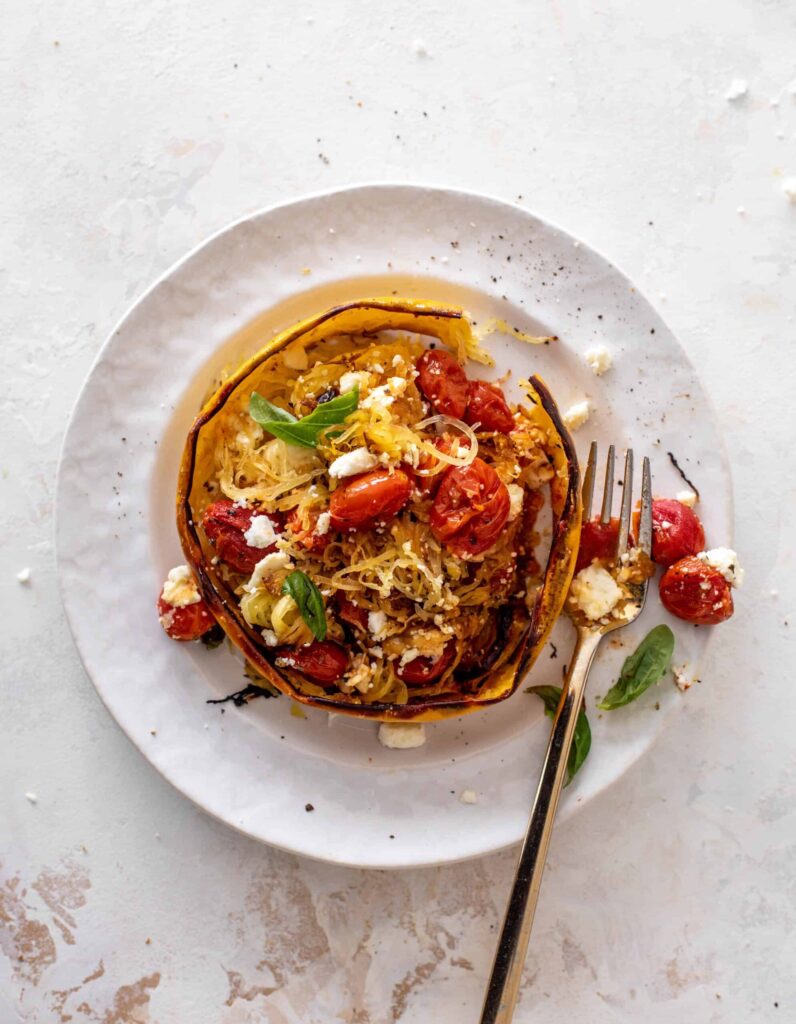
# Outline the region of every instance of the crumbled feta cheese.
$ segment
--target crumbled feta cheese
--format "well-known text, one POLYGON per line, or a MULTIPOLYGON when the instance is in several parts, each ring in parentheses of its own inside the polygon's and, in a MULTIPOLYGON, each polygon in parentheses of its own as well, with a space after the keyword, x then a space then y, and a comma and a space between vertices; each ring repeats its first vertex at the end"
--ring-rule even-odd
POLYGON ((25 797, 31 804, 35 805, 38 801, 38 797, 36 793, 32 792, 25 792, 25 797))
POLYGON ((585 424, 590 417, 591 410, 589 401, 587 399, 570 406, 563 415, 563 421, 567 429, 576 430, 585 424))
POLYGON ((278 645, 279 641, 275 632, 271 629, 266 628, 260 631, 266 645, 270 647, 274 647, 278 645))
POLYGON ((319 536, 324 536, 329 532, 331 520, 331 515, 329 511, 321 512, 318 517, 315 529, 315 534, 319 536))
POLYGON ((384 374, 384 368, 381 364, 377 363, 372 365, 370 369, 375 373, 380 374, 384 374))
POLYGON ((421 652, 416 648, 408 648, 402 653, 398 667, 402 669, 407 664, 421 656, 421 652))
POLYGON ((378 458, 364 447, 360 447, 350 452, 343 454, 333 461, 329 467, 329 475, 336 478, 340 478, 361 473, 371 469, 378 465, 378 458))
POLYGON ((19 583, 24 584, 29 583, 31 576, 31 572, 29 567, 25 567, 16 574, 16 578, 19 583))
POLYGON ((693 684, 694 680, 686 674, 686 666, 674 667, 673 665, 672 670, 672 674, 675 684, 681 692, 687 691, 693 684))
POLYGON ((345 688, 349 692, 354 689, 358 690, 360 693, 364 693, 370 688, 372 681, 372 670, 366 658, 360 655, 358 663, 355 663, 351 672, 349 673, 345 688))
POLYGON ((406 463, 413 468, 417 468, 419 464, 420 454, 419 447, 414 443, 410 443, 404 453, 403 458, 406 463))
POLYGON ((370 655, 375 658, 382 658, 384 654, 383 648, 378 645, 370 648, 369 651, 370 655))
POLYGON ((575 577, 570 588, 570 595, 576 605, 589 620, 598 620, 609 614, 616 606, 622 597, 622 592, 611 574, 602 567, 594 564, 581 570, 575 577))
POLYGON ((189 605, 197 603, 202 599, 191 571, 187 565, 181 565, 171 569, 162 589, 162 597, 165 602, 175 608, 185 607, 189 605))
POLYGON ((408 383, 404 377, 394 376, 387 379, 387 386, 389 390, 393 395, 398 396, 402 394, 406 389, 408 383))
POLYGON ((600 376, 609 370, 613 364, 613 358, 609 350, 603 345, 599 345, 586 351, 584 357, 589 367, 595 375, 600 376))
POLYGON ((416 723, 385 723, 380 724, 378 734, 379 741, 384 746, 390 749, 410 749, 422 746, 426 740, 424 725, 416 723))
POLYGON ((360 408, 365 409, 379 408, 383 410, 388 408, 395 401, 395 397, 389 393, 389 389, 388 385, 380 385, 370 391, 368 395, 360 401, 360 408))
POLYGON ((366 371, 347 371, 339 378, 338 387, 341 395, 353 390, 358 386, 361 390, 368 387, 370 380, 370 374, 366 371))
POLYGON ((248 504, 247 499, 241 496, 236 499, 233 503, 234 506, 240 508, 246 508, 248 504))
POLYGON ((382 611, 376 611, 368 613, 368 628, 370 632, 374 637, 379 638, 383 631, 387 620, 386 614, 382 611))
POLYGON ((734 78, 725 94, 725 98, 729 101, 734 101, 742 98, 748 94, 748 83, 745 79, 739 78, 734 78))
POLYGON ((404 364, 404 360, 401 354, 397 354, 393 356, 392 362, 392 366, 395 368, 404 364))
POLYGON ((248 546, 259 549, 263 549, 271 546, 275 543, 277 536, 272 520, 266 515, 256 515, 252 517, 250 525, 244 534, 244 538, 248 546))
POLYGON ((475 790, 469 789, 464 789, 459 796, 459 801, 464 804, 472 805, 478 803, 478 796, 475 790))
POLYGON ((744 571, 738 563, 738 556, 734 550, 726 548, 718 548, 698 553, 696 557, 703 562, 719 571, 731 586, 739 587, 743 584, 744 571))
POLYGON ((690 490, 678 491, 675 496, 676 500, 682 504, 690 508, 694 507, 698 499, 696 493, 690 490))
POLYGON ((524 489, 519 485, 512 483, 507 485, 510 502, 508 521, 512 521, 520 515, 522 511, 524 496, 524 489))
POLYGON ((796 177, 789 177, 784 180, 782 184, 782 188, 785 195, 789 200, 792 203, 796 204, 796 177))
POLYGON ((426 43, 420 38, 414 40, 412 47, 416 54, 421 57, 427 57, 429 53, 426 43))
POLYGON ((279 570, 292 567, 292 561, 289 555, 284 551, 277 551, 267 555, 257 563, 249 580, 243 588, 246 593, 254 593, 266 577, 271 575, 279 570))

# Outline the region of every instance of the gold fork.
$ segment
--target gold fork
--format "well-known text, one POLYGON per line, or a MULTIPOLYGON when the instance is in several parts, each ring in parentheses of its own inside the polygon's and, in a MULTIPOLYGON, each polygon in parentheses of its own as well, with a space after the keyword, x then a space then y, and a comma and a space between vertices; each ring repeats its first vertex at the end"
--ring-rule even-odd
MULTIPOLYGON (((580 615, 571 615, 577 632, 577 639, 553 725, 529 822, 519 859, 479 1024, 510 1024, 513 1017, 555 815, 566 774, 568 760, 589 671, 596 651, 603 636, 632 622, 642 610, 646 596, 648 581, 626 583, 630 594, 622 617, 602 623, 590 622, 580 615)), ((631 522, 633 483, 633 451, 626 452, 615 569, 619 570, 627 561, 631 522)), ((652 524, 651 476, 649 460, 645 456, 643 463, 639 533, 636 545, 648 558, 651 554, 652 524)), ((583 522, 590 521, 597 463, 597 443, 592 442, 583 485, 583 522)), ((606 465, 601 515, 603 524, 610 522, 614 484, 615 448, 611 445, 606 465)))

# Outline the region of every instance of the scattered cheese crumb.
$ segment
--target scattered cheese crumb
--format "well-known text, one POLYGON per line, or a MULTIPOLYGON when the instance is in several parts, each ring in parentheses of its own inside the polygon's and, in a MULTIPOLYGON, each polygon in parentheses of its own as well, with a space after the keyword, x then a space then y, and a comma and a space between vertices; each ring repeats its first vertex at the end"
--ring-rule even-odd
POLYGON ((272 520, 266 515, 257 515, 252 517, 250 525, 244 534, 244 538, 248 546, 259 549, 263 549, 271 546, 275 543, 277 536, 272 520))
POLYGON ((706 564, 718 570, 731 586, 741 587, 744 576, 744 571, 738 563, 738 556, 734 550, 726 548, 718 548, 698 553, 696 557, 706 564))
POLYGON ((601 619, 612 611, 623 596, 621 590, 609 572, 601 566, 591 565, 578 572, 570 586, 570 595, 576 605, 588 619, 595 621, 601 619))
POLYGON ((686 666, 674 667, 673 665, 672 670, 672 674, 675 684, 681 692, 687 691, 693 684, 694 680, 686 675, 686 666))
POLYGON ((328 472, 331 477, 340 478, 361 473, 374 468, 379 462, 378 458, 363 446, 340 456, 331 463, 328 472))
POLYGON ((412 661, 421 656, 420 650, 416 648, 407 648, 402 654, 399 663, 399 668, 403 668, 412 661))
POLYGON ((36 793, 32 792, 25 792, 25 797, 31 804, 35 805, 38 801, 38 797, 36 793))
POLYGON ((725 94, 725 98, 729 101, 734 101, 742 98, 746 96, 748 92, 748 83, 745 79, 739 78, 734 78, 725 94))
POLYGON ((319 514, 314 533, 319 536, 324 536, 329 532, 331 519, 331 514, 328 510, 319 514))
POLYGON ((375 638, 379 638, 386 624, 386 614, 382 611, 368 612, 368 628, 370 632, 375 638))
POLYGON ((429 56, 429 52, 426 43, 420 38, 414 40, 412 47, 414 51, 418 56, 423 57, 429 56))
POLYGON ((470 789, 466 789, 461 792, 459 799, 461 803, 470 805, 478 803, 478 797, 476 792, 470 789))
POLYGON ((584 357, 591 370, 595 375, 600 376, 609 370, 613 364, 613 357, 609 350, 603 345, 599 345, 584 352, 584 357))
POLYGON ((31 572, 29 567, 25 567, 16 574, 16 578, 19 583, 24 584, 29 583, 31 576, 31 572))
POLYGON ((426 738, 423 724, 413 723, 388 723, 380 723, 378 734, 379 741, 384 746, 390 749, 410 749, 419 747, 425 744, 426 738))
POLYGON ((271 629, 266 628, 261 631, 265 644, 270 647, 274 647, 278 645, 279 642, 276 633, 271 629))
POLYGON ((796 204, 796 177, 790 177, 783 180, 782 187, 783 191, 790 202, 796 204))
POLYGON ((694 507, 698 499, 696 493, 691 490, 678 491, 675 496, 676 500, 682 504, 690 508, 694 507))
POLYGON ((170 570, 162 589, 162 597, 165 602, 175 608, 185 607, 197 603, 202 599, 193 576, 187 565, 181 565, 170 570))
POLYGON ((507 485, 510 502, 508 521, 512 521, 518 517, 522 511, 524 496, 524 489, 516 484, 512 483, 507 485))
POLYGON ((277 551, 267 555, 257 563, 249 580, 243 588, 246 593, 254 593, 265 577, 281 569, 292 567, 292 561, 289 555, 283 551, 277 551))
POLYGON ((368 387, 370 382, 370 374, 366 371, 347 371, 339 378, 338 387, 341 395, 351 391, 359 385, 360 390, 368 387))
POLYGON ((566 427, 572 430, 576 430, 585 424, 590 417, 591 411, 589 401, 586 399, 571 406, 563 415, 563 421, 566 427))

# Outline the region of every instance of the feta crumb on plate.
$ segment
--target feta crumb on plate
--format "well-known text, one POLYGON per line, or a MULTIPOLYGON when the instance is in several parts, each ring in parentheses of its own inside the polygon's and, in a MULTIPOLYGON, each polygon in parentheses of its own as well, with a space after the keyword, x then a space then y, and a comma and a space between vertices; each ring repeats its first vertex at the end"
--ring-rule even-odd
POLYGON ((682 504, 690 508, 694 507, 698 499, 696 493, 691 490, 681 490, 675 496, 676 500, 682 504))
POLYGON ((350 452, 343 454, 333 461, 329 467, 329 476, 337 478, 341 478, 365 472, 375 467, 379 462, 378 458, 364 447, 360 447, 350 452))
POLYGON ((478 803, 478 797, 476 792, 471 789, 466 789, 461 792, 459 799, 462 804, 470 804, 470 805, 478 803))
POLYGON ((248 546, 259 549, 263 549, 269 547, 275 543, 277 536, 272 520, 266 515, 256 515, 252 517, 249 528, 244 532, 244 538, 248 546))
POLYGON ((412 749, 424 745, 426 738, 423 724, 413 723, 380 723, 378 737, 381 744, 390 749, 412 749))
POLYGON ((686 674, 686 666, 680 666, 678 667, 672 666, 672 674, 675 684, 681 692, 687 691, 693 684, 695 681, 686 674))
POLYGON ((594 621, 601 619, 612 611, 623 596, 622 591, 608 571, 599 565, 591 565, 581 570, 575 577, 570 588, 570 597, 587 618, 594 621))
POLYGON ((584 400, 569 407, 563 415, 563 421, 567 429, 576 430, 585 424, 590 417, 591 411, 589 400, 585 399, 584 400))
POLYGON ((29 582, 31 577, 31 572, 29 567, 25 567, 16 574, 16 578, 18 582, 24 584, 29 582))
POLYGON ((25 798, 32 804, 37 804, 38 798, 36 793, 32 792, 25 792, 25 798))
POLYGON ((731 586, 739 587, 743 584, 744 572, 738 562, 738 556, 734 550, 726 548, 718 548, 698 553, 696 557, 706 564, 718 570, 731 586))
POLYGON ((791 203, 796 204, 796 177, 788 177, 782 183, 782 188, 784 193, 791 203))
POLYGON ((613 364, 613 357, 609 350, 603 345, 599 345, 584 352, 584 357, 591 370, 595 375, 600 376, 609 370, 613 364))
POLYGON ((734 101, 742 98, 748 94, 748 83, 745 79, 739 78, 734 78, 725 94, 725 98, 729 101, 734 101))

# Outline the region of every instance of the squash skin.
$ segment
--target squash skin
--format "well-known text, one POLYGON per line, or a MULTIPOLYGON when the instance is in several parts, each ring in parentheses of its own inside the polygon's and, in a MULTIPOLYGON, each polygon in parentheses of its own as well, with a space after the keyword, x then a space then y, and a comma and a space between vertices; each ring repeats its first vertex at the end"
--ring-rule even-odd
POLYGON ((212 451, 213 422, 239 394, 238 389, 252 390, 249 380, 268 358, 292 344, 308 345, 332 336, 398 330, 436 338, 450 349, 459 350, 470 336, 470 323, 461 307, 392 297, 363 299, 342 304, 302 321, 277 335, 233 374, 209 399, 189 430, 181 461, 176 498, 177 527, 185 558, 195 574, 202 594, 218 623, 255 669, 284 694, 304 704, 334 712, 372 720, 426 722, 462 715, 504 700, 517 689, 543 647, 563 607, 575 566, 581 525, 579 470, 575 449, 551 395, 541 378, 531 377, 529 395, 550 440, 548 451, 557 473, 550 486, 554 533, 542 583, 531 615, 520 605, 508 631, 505 653, 473 692, 422 695, 403 705, 358 702, 353 695, 324 696, 302 690, 303 677, 275 665, 273 652, 244 620, 232 591, 212 565, 210 550, 198 531, 199 511, 193 504, 207 475, 203 470, 212 451))

